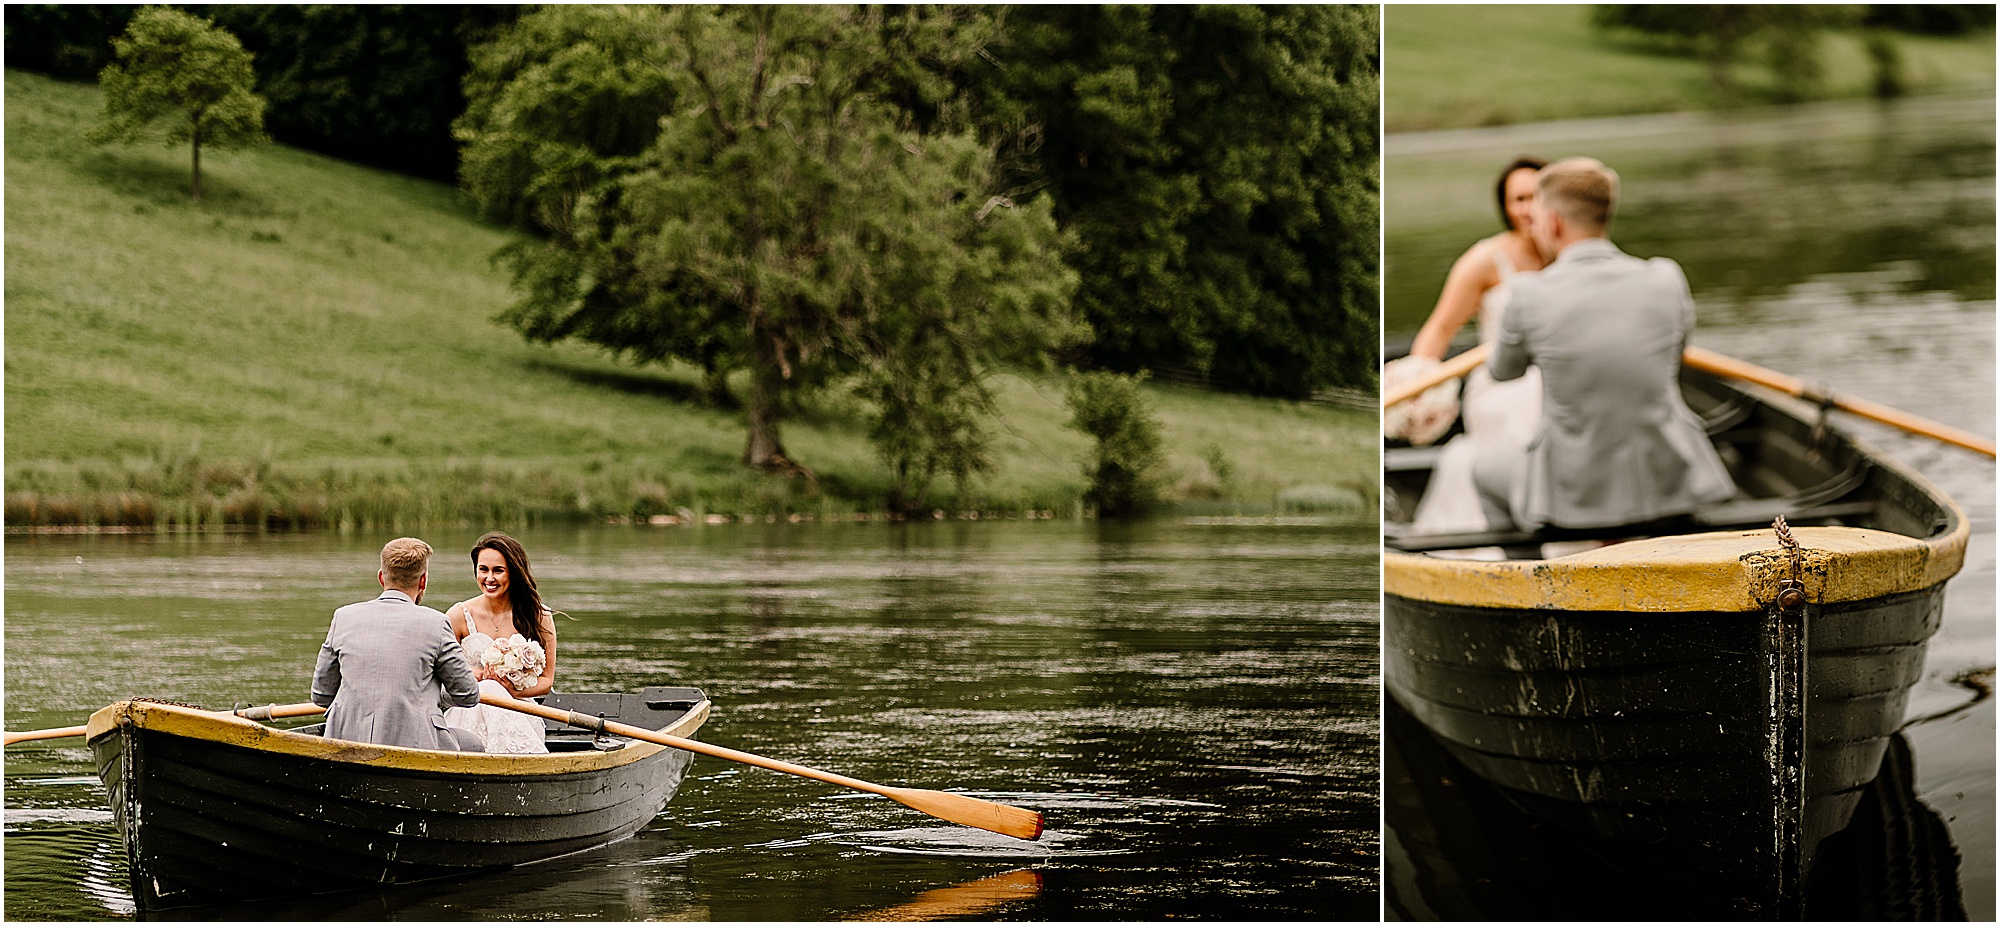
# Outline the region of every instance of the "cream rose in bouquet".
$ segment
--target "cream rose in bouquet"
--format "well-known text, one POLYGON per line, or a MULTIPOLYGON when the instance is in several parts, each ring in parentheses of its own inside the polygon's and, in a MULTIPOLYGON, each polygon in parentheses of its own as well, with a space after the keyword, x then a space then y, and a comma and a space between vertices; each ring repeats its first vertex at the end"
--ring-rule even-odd
MULTIPOLYGON (((1429 445, 1444 435, 1456 420, 1459 412, 1459 383, 1455 379, 1441 382, 1416 396, 1383 410, 1383 432, 1386 437, 1403 439, 1416 446, 1429 445)), ((1395 359, 1384 365, 1381 380, 1385 394, 1403 384, 1414 382, 1435 370, 1441 364, 1433 358, 1413 355, 1395 359)))
POLYGON ((518 691, 531 687, 539 678, 546 665, 546 655, 539 641, 531 641, 516 633, 508 637, 496 639, 483 655, 481 661, 483 665, 506 680, 518 691))

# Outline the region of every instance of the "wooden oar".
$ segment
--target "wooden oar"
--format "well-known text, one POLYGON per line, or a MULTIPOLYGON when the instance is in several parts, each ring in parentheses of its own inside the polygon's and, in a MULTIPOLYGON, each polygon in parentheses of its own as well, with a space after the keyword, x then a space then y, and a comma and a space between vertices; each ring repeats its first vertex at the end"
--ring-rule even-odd
POLYGON ((1684 351, 1683 363, 1687 366, 1717 375, 1751 382, 1812 402, 1821 402, 1862 417, 1994 457, 1996 452, 1994 442, 1981 436, 1864 399, 1838 395, 1810 386, 1799 379, 1703 348, 1691 346, 1684 351))
POLYGON ((22 742, 70 737, 83 735, 87 730, 84 726, 67 727, 32 731, 7 732, 0 736, 4 741, 4 745, 11 745, 22 742))
POLYGON ((1425 376, 1384 393, 1381 406, 1385 409, 1420 394, 1445 381, 1465 376, 1485 361, 1490 351, 1490 344, 1480 344, 1445 361, 1425 376))
MULTIPOLYGON (((229 711, 214 711, 210 713, 228 713, 254 720, 263 721, 280 718, 312 715, 324 712, 325 708, 309 703, 286 705, 272 705, 229 711)), ((84 735, 86 731, 85 725, 32 731, 6 732, 0 739, 5 739, 0 745, 11 745, 22 742, 61 738, 84 735)))
POLYGON ((518 711, 580 728, 636 739, 884 796, 919 811, 944 820, 1026 840, 1038 839, 1044 829, 1041 813, 953 793, 930 790, 890 787, 697 741, 669 735, 584 714, 554 709, 532 702, 482 694, 481 701, 487 705, 518 711))

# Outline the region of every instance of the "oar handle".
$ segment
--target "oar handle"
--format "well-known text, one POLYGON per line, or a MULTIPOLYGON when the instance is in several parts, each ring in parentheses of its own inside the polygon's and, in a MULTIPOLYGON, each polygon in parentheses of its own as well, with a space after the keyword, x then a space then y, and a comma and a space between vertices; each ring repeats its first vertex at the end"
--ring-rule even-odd
POLYGON ((70 727, 32 731, 8 732, 0 735, 0 739, 4 739, 4 745, 11 745, 22 742, 61 738, 83 735, 86 731, 85 726, 70 727))
POLYGON ((1697 346, 1688 346, 1683 355, 1684 365, 1717 375, 1751 382, 1795 397, 1824 403, 1862 417, 1994 457, 1997 450, 1992 440, 1882 404, 1855 397, 1837 395, 1826 389, 1812 386, 1795 377, 1762 367, 1697 346))
POLYGON ((1384 409, 1414 397, 1441 383, 1467 375, 1485 361, 1491 350, 1490 344, 1480 344, 1441 363, 1438 367, 1421 377, 1384 393, 1382 403, 1384 409))
MULTIPOLYGON (((310 703, 286 705, 270 705, 226 711, 212 711, 208 713, 231 714, 255 721, 268 721, 273 719, 312 715, 325 712, 326 708, 310 703)), ((68 727, 31 731, 7 732, 0 736, 0 745, 12 745, 17 743, 85 735, 87 731, 87 726, 68 727)))

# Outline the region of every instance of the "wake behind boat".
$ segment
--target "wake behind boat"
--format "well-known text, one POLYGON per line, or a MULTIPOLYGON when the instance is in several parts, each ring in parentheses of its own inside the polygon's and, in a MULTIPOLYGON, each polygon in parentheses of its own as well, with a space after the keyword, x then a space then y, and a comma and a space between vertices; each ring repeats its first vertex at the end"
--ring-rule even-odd
POLYGON ((1684 368, 1681 386, 1740 490, 1739 497, 1673 521, 1605 530, 1417 536, 1406 530, 1438 450, 1391 446, 1385 452, 1384 674, 1387 692, 1458 760, 1532 815, 1581 837, 1679 869, 1710 889, 1730 892, 1734 912, 1746 918, 1794 913, 1819 843, 1847 826, 1863 789, 1875 778, 1940 621, 1945 583, 1962 566, 1969 530, 1959 506, 1917 473, 1824 421, 1821 409, 1684 368), (1506 560, 1455 559, 1449 552, 1498 547, 1506 560), (1609 544, 1543 559, 1546 543, 1609 544))
MULTIPOLYGON (((547 755, 500 755, 403 748, 324 739, 307 729, 280 730, 237 717, 169 703, 130 699, 92 714, 85 731, 126 849, 133 895, 141 910, 413 882, 537 862, 605 845, 635 833, 655 817, 677 791, 693 754, 640 740, 591 733, 551 721, 545 725, 547 755)), ((712 706, 698 688, 648 688, 638 694, 551 694, 548 706, 685 738, 697 733, 712 706)))

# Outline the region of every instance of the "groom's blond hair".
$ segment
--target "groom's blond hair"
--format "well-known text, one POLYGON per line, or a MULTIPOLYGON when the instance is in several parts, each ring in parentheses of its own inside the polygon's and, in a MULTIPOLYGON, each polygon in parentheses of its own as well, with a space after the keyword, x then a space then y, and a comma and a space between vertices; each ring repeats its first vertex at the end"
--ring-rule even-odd
POLYGON ((1540 170, 1538 189, 1546 207, 1558 213, 1567 221, 1592 231, 1601 232, 1608 228, 1615 209, 1619 185, 1618 174, 1594 158, 1574 157, 1557 161, 1540 170))
POLYGON ((432 548, 420 539, 406 537, 390 541, 381 551, 381 568, 385 581, 392 587, 404 589, 413 588, 421 578, 427 574, 428 562, 433 552, 432 548))

